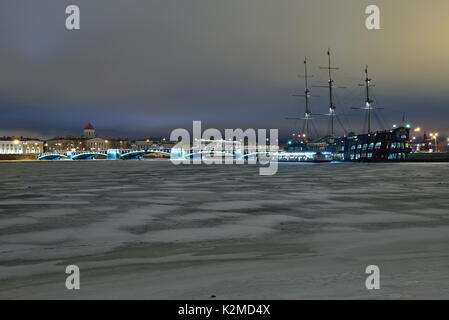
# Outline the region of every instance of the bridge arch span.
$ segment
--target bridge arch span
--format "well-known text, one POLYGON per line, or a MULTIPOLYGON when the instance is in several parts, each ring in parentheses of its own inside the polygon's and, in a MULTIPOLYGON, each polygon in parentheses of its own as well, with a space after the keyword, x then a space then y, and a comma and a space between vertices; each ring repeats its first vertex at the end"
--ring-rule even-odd
POLYGON ((106 159, 107 158, 107 154, 95 152, 83 152, 85 153, 76 154, 71 157, 72 160, 92 160, 98 157, 102 157, 106 159))
POLYGON ((120 159, 124 160, 139 159, 145 155, 150 154, 163 154, 169 156, 171 155, 171 152, 166 150, 141 150, 137 151, 132 151, 124 153, 119 156, 120 159))
POLYGON ((68 159, 69 157, 67 155, 63 154, 58 154, 54 153, 56 154, 42 154, 38 155, 37 159, 40 160, 55 160, 68 159))

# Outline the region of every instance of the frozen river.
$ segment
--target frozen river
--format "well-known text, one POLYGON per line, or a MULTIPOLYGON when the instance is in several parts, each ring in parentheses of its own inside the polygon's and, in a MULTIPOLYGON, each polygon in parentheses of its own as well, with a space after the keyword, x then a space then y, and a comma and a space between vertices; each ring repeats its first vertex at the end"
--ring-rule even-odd
POLYGON ((104 161, 62 162, 0 163, 0 299, 23 298, 46 299, 50 298, 71 299, 89 298, 188 299, 264 299, 352 298, 361 299, 449 298, 449 164, 281 164, 276 176, 259 176, 258 168, 253 166, 175 166, 167 161, 104 161), (65 267, 71 264, 79 265, 81 272, 81 291, 70 291, 65 288, 65 267), (365 268, 369 265, 378 265, 381 271, 381 290, 369 291, 365 288, 365 268))

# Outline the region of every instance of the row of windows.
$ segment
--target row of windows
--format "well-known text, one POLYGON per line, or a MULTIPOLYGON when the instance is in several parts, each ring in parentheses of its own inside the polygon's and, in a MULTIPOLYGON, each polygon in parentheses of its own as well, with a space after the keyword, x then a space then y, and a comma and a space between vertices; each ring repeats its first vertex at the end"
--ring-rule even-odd
MULTIPOLYGON (((26 146, 28 149, 30 146, 30 144, 10 144, 0 143, 0 151, 1 149, 5 150, 12 149, 18 149, 16 148, 22 149, 22 147, 26 146)), ((37 144, 31 144, 32 146, 36 145, 37 147, 37 144)))
MULTIPOLYGON (((366 156, 363 154, 358 153, 356 154, 351 154, 350 157, 351 160, 369 159, 373 159, 373 153, 367 153, 366 156)), ((388 157, 389 160, 405 160, 406 158, 406 154, 404 153, 391 153, 393 154, 389 154, 388 157)), ((388 155, 383 154, 379 154, 379 159, 385 159, 387 156, 388 155)))
POLYGON ((41 150, 38 148, 33 148, 35 147, 30 148, 28 147, 24 149, 19 145, 20 146, 14 145, 0 145, 0 154, 21 154, 26 153, 24 154, 35 153, 39 153, 41 150))
POLYGON ((351 150, 355 150, 355 149, 359 150, 362 149, 363 151, 370 150, 377 149, 381 149, 382 145, 382 142, 379 142, 374 145, 374 143, 368 144, 370 145, 366 144, 353 145, 351 148, 351 150))
POLYGON ((0 144, 0 151, 1 149, 6 150, 21 148, 20 149, 23 147, 21 145, 9 144, 0 144))
MULTIPOLYGON (((360 144, 356 146, 356 145, 351 146, 351 150, 353 151, 357 149, 358 150, 366 151, 367 150, 380 150, 384 144, 381 142, 379 142, 375 144, 374 143, 366 144, 360 144)), ((390 144, 386 143, 386 149, 401 149, 408 148, 409 144, 408 143, 398 142, 394 142, 390 144)))

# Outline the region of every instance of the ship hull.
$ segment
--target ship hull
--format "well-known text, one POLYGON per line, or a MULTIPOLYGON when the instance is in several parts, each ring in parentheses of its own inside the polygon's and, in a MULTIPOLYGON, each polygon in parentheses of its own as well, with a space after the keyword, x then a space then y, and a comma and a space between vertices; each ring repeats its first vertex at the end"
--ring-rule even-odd
POLYGON ((342 139, 338 140, 337 149, 340 153, 344 161, 359 162, 405 162, 412 150, 409 140, 409 129, 405 127, 401 127, 392 130, 384 131, 380 131, 368 134, 356 135, 350 135, 342 139))
POLYGON ((329 156, 319 158, 318 155, 325 154, 330 155, 331 160, 335 161, 352 162, 404 162, 408 161, 408 157, 412 150, 409 139, 409 128, 405 127, 401 127, 390 130, 380 131, 368 134, 355 135, 350 133, 347 137, 326 137, 310 142, 301 142, 296 145, 290 145, 286 150, 290 152, 304 152, 302 153, 313 152, 317 154, 313 159, 304 159, 307 160, 324 160, 324 162, 330 162, 329 156))

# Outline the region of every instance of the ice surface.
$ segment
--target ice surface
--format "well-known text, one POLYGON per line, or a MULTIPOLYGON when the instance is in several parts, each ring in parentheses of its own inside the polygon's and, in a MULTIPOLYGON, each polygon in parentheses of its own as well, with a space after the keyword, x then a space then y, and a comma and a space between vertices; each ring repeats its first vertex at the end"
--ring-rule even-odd
POLYGON ((174 298, 178 299, 207 298, 214 294, 218 299, 313 298, 367 299, 376 298, 449 298, 449 166, 445 164, 280 164, 278 174, 274 176, 260 176, 257 166, 175 166, 167 161, 99 161, 61 162, 1 163, 2 181, 0 188, 0 298, 76 299, 81 298, 174 298), (82 270, 81 291, 73 292, 65 289, 65 266, 76 263, 82 270), (365 290, 365 267, 372 263, 381 268, 381 291, 365 290))

